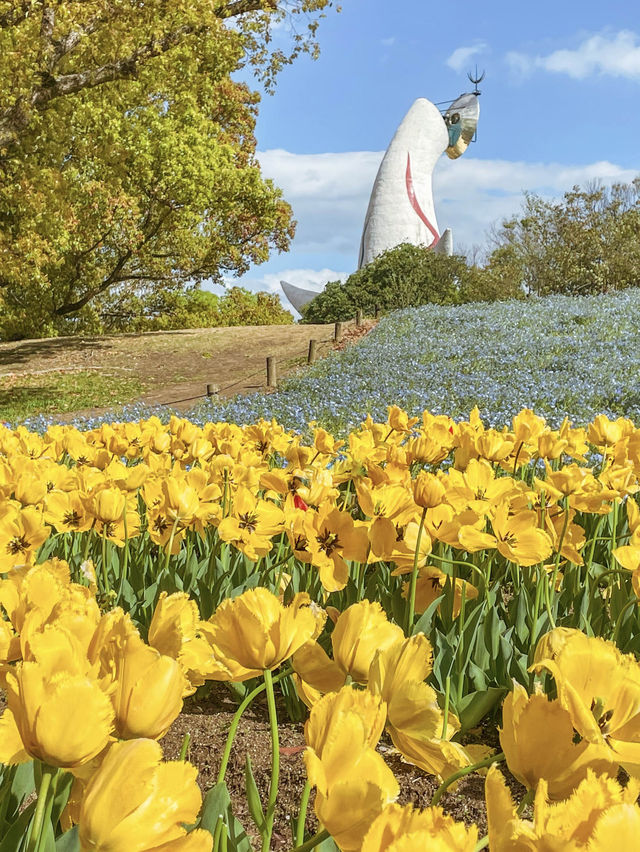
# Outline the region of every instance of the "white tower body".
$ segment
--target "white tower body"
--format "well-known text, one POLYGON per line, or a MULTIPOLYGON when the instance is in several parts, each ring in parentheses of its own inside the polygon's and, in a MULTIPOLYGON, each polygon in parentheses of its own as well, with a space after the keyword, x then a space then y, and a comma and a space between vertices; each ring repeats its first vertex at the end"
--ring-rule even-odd
POLYGON ((429 246, 437 242, 440 236, 434 206, 432 190, 432 173, 437 162, 449 145, 448 129, 438 108, 426 98, 416 100, 398 128, 382 161, 373 188, 364 224, 359 257, 359 268, 369 263, 382 253, 402 243, 429 246))

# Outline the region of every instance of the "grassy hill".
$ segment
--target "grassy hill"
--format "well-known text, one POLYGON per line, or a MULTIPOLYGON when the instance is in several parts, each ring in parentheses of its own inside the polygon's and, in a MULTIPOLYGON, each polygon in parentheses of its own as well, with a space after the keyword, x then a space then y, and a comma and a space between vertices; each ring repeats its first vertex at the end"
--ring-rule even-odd
POLYGON ((498 427, 510 422, 514 413, 527 406, 557 425, 566 416, 575 423, 585 423, 597 414, 626 415, 640 423, 640 288, 608 295, 588 297, 554 297, 524 301, 469 304, 457 307, 426 306, 397 312, 384 318, 373 332, 357 346, 317 363, 302 375, 291 378, 276 395, 233 400, 222 405, 202 405, 195 413, 198 420, 227 419, 242 423, 273 416, 289 426, 302 427, 312 419, 328 427, 342 429, 354 426, 370 412, 374 418, 385 419, 387 405, 396 404, 418 415, 425 409, 457 417, 466 416, 476 403, 485 421, 498 427))

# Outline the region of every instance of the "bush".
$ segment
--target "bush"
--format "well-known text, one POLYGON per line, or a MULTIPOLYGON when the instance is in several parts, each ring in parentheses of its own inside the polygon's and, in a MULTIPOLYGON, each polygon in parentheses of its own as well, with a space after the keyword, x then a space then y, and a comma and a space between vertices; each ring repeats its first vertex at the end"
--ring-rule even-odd
POLYGON ((486 277, 483 269, 468 265, 463 257, 438 255, 427 248, 403 244, 382 254, 371 263, 351 275, 344 283, 332 282, 304 308, 302 321, 309 323, 325 323, 350 319, 359 307, 370 314, 376 306, 385 311, 428 304, 453 305, 471 301, 483 301, 516 296, 518 292, 502 290, 499 279, 486 277))
POLYGON ((54 326, 38 322, 37 311, 25 311, 18 315, 14 312, 0 312, 0 339, 9 340, 27 337, 42 337, 69 335, 138 332, 226 326, 288 324, 293 323, 293 316, 284 308, 275 294, 262 292, 254 293, 239 287, 233 287, 221 296, 196 288, 187 291, 179 290, 151 291, 144 296, 137 292, 122 291, 113 293, 85 308, 72 318, 68 318, 54 326))

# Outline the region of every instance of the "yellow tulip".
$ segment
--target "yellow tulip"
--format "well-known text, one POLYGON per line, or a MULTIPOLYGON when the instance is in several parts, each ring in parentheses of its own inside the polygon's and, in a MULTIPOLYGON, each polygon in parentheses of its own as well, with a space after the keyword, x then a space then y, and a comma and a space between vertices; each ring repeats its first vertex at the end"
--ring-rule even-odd
POLYGON ((388 416, 387 423, 391 430, 407 434, 418 421, 418 417, 409 418, 407 413, 396 405, 388 406, 388 416))
POLYGON ((350 513, 339 509, 327 501, 319 508, 318 512, 305 512, 305 522, 307 545, 311 563, 318 568, 321 582, 326 592, 339 591, 345 587, 349 578, 349 568, 346 561, 365 562, 369 547, 367 524, 354 521, 350 513))
POLYGON ((184 526, 190 525, 199 507, 199 499, 196 490, 188 485, 182 478, 171 477, 162 481, 163 507, 172 524, 177 521, 184 526))
POLYGON ((366 690, 360 690, 348 685, 321 698, 313 707, 309 718, 305 724, 305 739, 308 747, 305 753, 305 761, 310 782, 325 791, 327 782, 335 771, 332 760, 342 764, 349 762, 348 755, 352 753, 356 755, 364 748, 375 748, 383 731, 386 718, 386 706, 382 698, 366 690), (341 751, 343 745, 347 752, 341 751))
POLYGON ((441 808, 432 807, 422 811, 415 810, 411 804, 402 807, 393 803, 386 806, 367 831, 360 852, 408 852, 420 849, 432 852, 473 852, 478 838, 478 831, 475 825, 469 828, 463 823, 456 822, 451 816, 444 814, 441 808))
POLYGON ((126 498, 124 494, 117 488, 103 488, 95 494, 92 501, 93 514, 96 519, 104 524, 109 524, 116 523, 121 520, 125 508, 126 498))
POLYGON ((148 636, 149 644, 162 654, 178 660, 191 686, 188 692, 193 693, 216 668, 210 645, 200 630, 202 624, 196 602, 190 599, 186 593, 177 592, 171 595, 162 592, 155 609, 149 629, 148 636))
POLYGON ((393 699, 394 693, 406 683, 413 681, 422 682, 432 672, 432 661, 433 653, 431 644, 423 633, 419 633, 407 638, 401 638, 385 649, 377 651, 370 667, 369 676, 369 688, 376 694, 380 695, 387 702, 393 699))
POLYGON ((41 511, 31 506, 19 509, 10 503, 0 506, 0 556, 0 572, 7 572, 17 567, 28 565, 35 561, 35 557, 38 549, 49 536, 51 529, 44 524, 41 511))
POLYGON ((398 795, 399 789, 394 775, 374 748, 382 732, 385 719, 385 706, 382 700, 368 692, 345 686, 339 692, 326 695, 316 703, 305 726, 305 737, 308 746, 304 756, 309 782, 317 788, 315 807, 318 818, 331 834, 341 850, 357 850, 370 823, 386 804, 398 795))
POLYGON ((550 701, 542 693, 529 696, 522 686, 514 682, 514 689, 506 698, 503 705, 503 725, 500 731, 500 741, 509 769, 516 778, 529 789, 535 789, 541 777, 547 781, 550 798, 555 799, 566 799, 586 776, 590 768, 599 774, 616 776, 617 762, 611 759, 611 752, 606 746, 589 743, 586 739, 574 744, 574 730, 571 716, 558 700, 550 701))
MULTIPOLYGON (((478 598, 478 589, 470 583, 459 578, 454 580, 434 566, 423 567, 419 572, 416 584, 415 611, 422 614, 434 601, 444 593, 448 578, 452 585, 453 602, 452 609, 453 617, 457 617, 461 610, 463 593, 466 601, 478 598)), ((409 595, 409 582, 403 584, 402 597, 407 599, 409 595)), ((437 609, 440 610, 441 603, 437 609)))
POLYGON ((184 692, 188 690, 182 669, 178 662, 144 643, 131 623, 130 618, 119 609, 104 615, 89 650, 90 659, 98 661, 103 677, 113 679, 112 698, 115 714, 115 728, 119 737, 129 739, 143 736, 152 739, 161 738, 181 711, 184 692))
POLYGON ((45 660, 21 662, 5 676, 8 708, 2 716, 3 736, 0 740, 0 763, 21 759, 16 756, 17 733, 27 755, 51 765, 66 768, 75 767, 86 763, 100 753, 109 742, 114 720, 114 714, 110 699, 96 680, 86 673, 87 661, 66 653, 63 658, 49 650, 45 660))
POLYGON ((338 448, 345 442, 335 440, 333 436, 325 430, 321 428, 314 429, 314 447, 317 453, 328 455, 334 455, 338 448))
POLYGON ((377 651, 388 648, 404 636, 402 628, 389 622, 380 604, 364 600, 351 606, 341 614, 337 621, 331 637, 334 662, 357 683, 365 684, 368 680, 370 666, 377 651))
POLYGON ((360 692, 351 687, 343 687, 340 693, 327 695, 316 704, 305 727, 305 734, 309 746, 304 754, 310 783, 317 787, 315 805, 316 815, 341 849, 351 852, 359 849, 364 835, 372 821, 387 803, 396 798, 399 788, 393 773, 372 746, 378 740, 384 724, 384 706, 380 700, 365 692, 360 692))
POLYGON ((371 664, 378 650, 389 647, 402 639, 404 635, 401 628, 388 622, 385 614, 379 604, 362 601, 351 606, 341 614, 335 612, 335 627, 331 636, 334 660, 330 658, 321 646, 315 642, 306 643, 293 657, 292 662, 296 674, 294 678, 299 696, 310 708, 325 693, 339 690, 348 676, 355 682, 367 684, 371 664))
POLYGON ((431 671, 431 645, 423 634, 419 634, 403 639, 386 649, 378 652, 371 666, 369 677, 369 688, 387 702, 387 727, 394 745, 408 762, 415 764, 430 773, 445 778, 461 768, 473 762, 462 746, 449 740, 459 731, 459 723, 456 717, 450 712, 444 739, 442 736, 444 721, 435 691, 423 680, 431 671))
POLYGON ((327 787, 326 793, 316 792, 315 811, 319 821, 328 831, 339 848, 345 852, 359 852, 365 835, 375 818, 382 812, 383 808, 398 796, 399 788, 394 776, 379 754, 372 749, 366 749, 360 753, 359 759, 344 769, 342 775, 327 787))
POLYGON ((413 484, 413 497, 416 504, 422 508, 435 508, 444 502, 446 492, 442 482, 436 475, 421 471, 413 484))
POLYGON ((223 601, 209 621, 201 623, 200 630, 211 646, 217 670, 209 676, 215 680, 243 681, 261 674, 266 669, 273 670, 286 660, 315 635, 317 623, 312 607, 295 601, 288 607, 283 606, 279 599, 265 588, 259 587, 247 591, 236 598, 223 601))
POLYGON ((515 805, 501 773, 494 764, 488 771, 485 784, 490 852, 528 852, 535 849, 544 852, 584 850, 591 852, 610 852, 614 849, 631 852, 637 848, 638 832, 640 828, 640 808, 636 803, 639 790, 638 784, 632 780, 624 789, 615 779, 589 772, 570 797, 559 803, 549 804, 546 781, 542 779, 538 785, 535 798, 533 821, 519 819, 515 805))
POLYGON ((80 809, 79 824, 80 849, 84 852, 185 852, 212 852, 213 836, 205 830, 197 830, 188 835, 183 825, 194 824, 201 806, 201 794, 196 782, 197 769, 187 762, 179 761, 161 763, 162 751, 156 742, 144 738, 112 745, 104 760, 87 785, 80 809))
POLYGON ((614 644, 599 638, 589 637, 579 631, 560 634, 558 639, 542 637, 543 648, 556 647, 554 655, 542 659, 537 653, 533 668, 537 672, 544 670, 551 674, 555 682, 560 703, 569 711, 573 726, 580 736, 592 743, 608 746, 612 757, 633 776, 640 777, 640 666, 632 655, 623 655, 614 644))
POLYGON ((256 498, 248 488, 239 487, 234 497, 232 513, 223 519, 218 526, 218 533, 221 539, 231 543, 253 561, 269 553, 272 547, 272 538, 284 530, 284 512, 272 502, 256 498))

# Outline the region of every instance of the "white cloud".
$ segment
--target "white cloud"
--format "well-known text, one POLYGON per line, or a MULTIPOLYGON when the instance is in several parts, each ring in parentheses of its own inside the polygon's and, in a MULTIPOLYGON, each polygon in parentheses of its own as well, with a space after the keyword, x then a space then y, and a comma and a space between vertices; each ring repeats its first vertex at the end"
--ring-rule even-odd
POLYGON ((485 42, 479 42, 472 46, 465 46, 457 48, 446 60, 446 64, 454 70, 459 73, 466 70, 470 60, 472 57, 487 50, 488 46, 485 42))
MULTIPOLYGON (((297 268, 304 267, 295 263, 295 255, 304 254, 308 267, 309 256, 317 256, 321 266, 325 257, 344 256, 344 268, 352 270, 357 256, 362 226, 371 190, 383 152, 353 152, 314 154, 294 154, 281 149, 259 153, 264 174, 281 187, 298 221, 297 233, 290 254, 282 256, 279 264, 297 268)), ((466 244, 483 243, 487 228, 497 220, 513 214, 520 207, 524 191, 535 192, 548 197, 559 196, 574 185, 596 180, 608 182, 633 180, 637 172, 606 161, 583 165, 478 159, 469 155, 454 162, 442 157, 434 172, 434 198, 439 228, 451 227, 457 242, 466 244)), ((286 277, 284 268, 276 277, 286 277)), ((309 276, 309 268, 302 271, 309 276)))
MULTIPOLYGON (((290 251, 283 255, 276 255, 264 266, 256 268, 240 279, 229 279, 228 284, 278 293, 286 307, 290 308, 281 291, 279 282, 283 279, 297 286, 320 290, 330 280, 342 280, 356 268, 361 231, 371 190, 383 152, 351 152, 316 154, 295 154, 282 150, 270 150, 259 154, 264 174, 282 188, 298 222, 298 229, 290 251)), ((481 159, 468 155, 455 162, 442 157, 434 171, 433 188, 436 212, 440 230, 451 226, 455 246, 485 245, 489 226, 519 211, 525 190, 550 198, 557 197, 570 188, 593 181, 611 182, 630 182, 638 173, 606 160, 584 165, 481 159)))
POLYGON ((636 80, 640 79, 640 35, 628 30, 622 30, 615 34, 596 34, 585 39, 574 49, 559 49, 547 55, 531 56, 525 53, 511 52, 506 55, 506 61, 516 73, 527 75, 536 69, 565 74, 575 79, 582 79, 596 74, 627 78, 636 80))
POLYGON ((286 200, 291 204, 298 224, 294 246, 297 251, 323 255, 339 254, 348 256, 357 254, 361 228, 368 199, 383 152, 349 152, 334 154, 295 154, 282 150, 271 150, 258 154, 263 173, 282 189, 286 200))
POLYGON ((394 45, 396 41, 396 37, 390 37, 382 39, 381 40, 381 44, 386 47, 390 47, 394 45))

